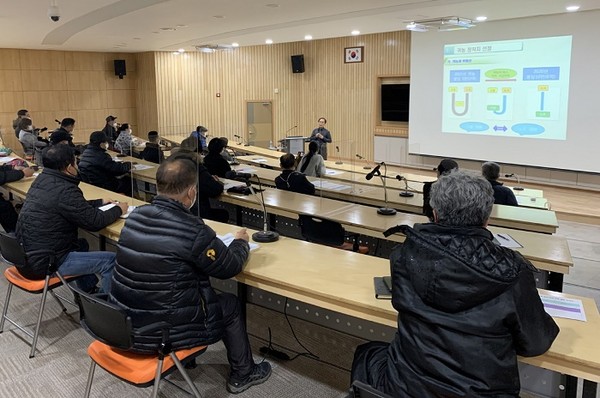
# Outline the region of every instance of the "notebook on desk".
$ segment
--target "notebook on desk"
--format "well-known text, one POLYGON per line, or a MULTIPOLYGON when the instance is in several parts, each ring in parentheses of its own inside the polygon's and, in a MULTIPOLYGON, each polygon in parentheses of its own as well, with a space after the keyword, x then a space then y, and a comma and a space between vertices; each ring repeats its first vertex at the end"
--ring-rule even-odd
POLYGON ((383 277, 374 277, 374 283, 375 297, 378 299, 392 299, 392 287, 391 276, 385 276, 383 277))

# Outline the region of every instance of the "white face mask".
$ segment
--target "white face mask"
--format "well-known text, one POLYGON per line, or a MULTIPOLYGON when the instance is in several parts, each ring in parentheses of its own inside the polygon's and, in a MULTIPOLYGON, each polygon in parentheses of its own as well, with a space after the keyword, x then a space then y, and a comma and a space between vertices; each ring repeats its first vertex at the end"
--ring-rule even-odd
POLYGON ((129 129, 128 132, 130 134, 132 134, 132 129, 129 129))
POLYGON ((194 194, 191 204, 188 208, 188 210, 191 210, 195 204, 197 200, 197 191, 198 190, 194 189, 194 194))
POLYGON ((114 128, 117 128, 117 122, 113 122, 112 125, 114 128))
POLYGON ((100 146, 102 149, 107 150, 109 147, 108 143, 102 143, 100 146))
POLYGON ((27 129, 24 130, 29 131, 33 131, 33 126, 32 125, 25 128, 27 129))

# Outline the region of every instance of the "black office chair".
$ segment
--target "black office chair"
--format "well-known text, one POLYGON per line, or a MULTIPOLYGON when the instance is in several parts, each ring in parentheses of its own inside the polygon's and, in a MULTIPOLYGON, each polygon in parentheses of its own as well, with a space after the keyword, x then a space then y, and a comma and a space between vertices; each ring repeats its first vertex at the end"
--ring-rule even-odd
POLYGON ((156 322, 133 332, 131 319, 124 310, 118 306, 107 301, 107 295, 91 295, 71 286, 78 299, 80 307, 80 321, 85 330, 95 339, 88 348, 88 354, 92 360, 85 391, 85 397, 89 397, 93 380, 96 364, 112 375, 137 387, 146 387, 153 385, 152 397, 157 397, 161 379, 178 369, 192 391, 193 396, 200 397, 200 393, 186 372, 182 363, 187 363, 206 351, 207 346, 199 346, 172 352, 169 335, 170 324, 163 322, 156 322), (156 349, 156 354, 140 354, 129 351, 133 346, 135 338, 140 335, 145 335, 158 331, 162 331, 162 342, 156 349))
POLYGON ((352 391, 353 395, 350 397, 357 398, 392 398, 392 397, 377 390, 371 386, 366 384, 359 381, 354 381, 352 384, 352 391))
POLYGON ((301 234, 307 241, 335 247, 345 250, 349 250, 363 254, 368 254, 369 250, 367 246, 360 246, 358 242, 359 234, 348 234, 344 229, 340 223, 313 215, 299 214, 299 224, 301 228, 301 234), (349 237, 353 238, 353 242, 347 242, 345 239, 349 237))

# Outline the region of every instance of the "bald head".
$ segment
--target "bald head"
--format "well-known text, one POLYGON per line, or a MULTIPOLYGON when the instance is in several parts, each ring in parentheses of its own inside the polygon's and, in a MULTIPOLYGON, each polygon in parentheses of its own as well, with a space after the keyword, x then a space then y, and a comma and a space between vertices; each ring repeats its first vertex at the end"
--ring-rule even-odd
POLYGON ((195 162, 187 157, 180 158, 168 159, 159 166, 156 177, 157 179, 157 190, 159 194, 171 197, 175 197, 185 193, 187 189, 196 185, 196 175, 197 171, 195 162))

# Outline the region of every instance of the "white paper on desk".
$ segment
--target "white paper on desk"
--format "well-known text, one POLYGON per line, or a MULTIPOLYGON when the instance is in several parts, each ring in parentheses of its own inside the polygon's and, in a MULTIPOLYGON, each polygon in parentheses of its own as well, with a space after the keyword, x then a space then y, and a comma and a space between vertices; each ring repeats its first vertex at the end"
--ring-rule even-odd
MULTIPOLYGON (((106 211, 116 206, 116 204, 114 203, 110 203, 99 207, 99 210, 104 211, 106 211)), ((126 213, 121 215, 120 218, 128 218, 128 217, 132 211, 137 207, 135 206, 129 205, 126 213)))
MULTIPOLYGON (((227 246, 228 246, 232 243, 235 238, 233 234, 229 233, 225 235, 217 235, 218 238, 227 246)), ((250 251, 256 250, 255 249, 259 248, 259 245, 255 243, 249 241, 250 251)))
POLYGON ((133 165, 133 167, 134 169, 139 171, 143 170, 150 169, 154 168, 155 166, 139 164, 135 164, 137 165, 133 165))
POLYGON ((550 316, 582 321, 586 322, 587 321, 582 301, 578 299, 573 299, 543 295, 540 295, 545 310, 550 316))
POLYGON ((326 169, 326 175, 338 175, 343 174, 343 171, 330 169, 326 169))
POLYGON ((499 234, 493 234, 495 239, 499 242, 500 246, 510 248, 522 248, 523 246, 513 239, 509 234, 503 233, 502 234, 498 233, 499 234))
POLYGON ((333 190, 338 191, 346 190, 351 188, 351 186, 346 185, 323 180, 317 180, 311 182, 317 187, 321 189, 333 190))
POLYGON ((34 172, 33 175, 33 177, 37 177, 40 173, 41 172, 34 172))
POLYGON ((113 157, 113 159, 112 157, 113 161, 118 162, 123 162, 123 160, 121 158, 117 157, 113 157))
POLYGON ((16 157, 12 156, 4 156, 0 157, 0 163, 3 164, 11 161, 16 159, 16 157))
POLYGON ((256 172, 256 169, 251 167, 237 167, 239 168, 235 168, 236 173, 237 172, 244 173, 248 173, 252 174, 256 172))
POLYGON ((233 187, 242 186, 246 186, 246 184, 245 183, 241 183, 237 181, 229 181, 224 184, 224 191, 226 191, 231 188, 233 187))
POLYGON ((268 161, 267 159, 263 158, 252 158, 251 160, 254 162, 263 163, 267 163, 268 161))

